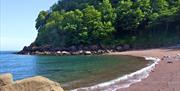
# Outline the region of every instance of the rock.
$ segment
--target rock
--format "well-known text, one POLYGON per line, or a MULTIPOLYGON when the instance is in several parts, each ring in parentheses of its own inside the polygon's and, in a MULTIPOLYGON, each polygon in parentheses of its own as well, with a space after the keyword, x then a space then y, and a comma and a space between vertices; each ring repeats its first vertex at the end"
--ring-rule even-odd
POLYGON ((83 50, 83 45, 80 45, 78 46, 77 47, 78 50, 83 50))
POLYGON ((129 50, 130 48, 130 46, 126 44, 123 46, 123 50, 129 50))
POLYGON ((99 49, 100 48, 96 45, 91 45, 93 46, 89 46, 89 49, 93 51, 95 51, 99 49))
POLYGON ((57 51, 57 54, 61 54, 61 51, 57 51))
POLYGON ((74 52, 78 50, 77 49, 76 46, 72 46, 68 48, 69 53, 70 52, 74 52))
MULTIPOLYGON (((0 87, 3 86, 10 84, 14 83, 13 82, 13 78, 12 74, 6 73, 8 74, 4 74, 0 75, 0 87)), ((1 90, 0 89, 0 91, 1 91, 1 90)))
POLYGON ((46 51, 44 53, 45 55, 49 55, 53 53, 46 51))
POLYGON ((82 54, 83 54, 83 50, 80 50, 79 53, 82 54))
POLYGON ((91 51, 85 51, 84 54, 87 55, 91 55, 91 51))
POLYGON ((28 47, 26 46, 24 46, 23 51, 28 51, 28 47))
POLYGON ((104 50, 98 50, 97 53, 100 54, 104 53, 104 50))
POLYGON ((85 51, 89 50, 89 48, 87 47, 83 47, 84 52, 85 51))
POLYGON ((52 81, 44 77, 38 76, 30 78, 29 78, 14 82, 13 84, 10 84, 3 86, 0 87, 0 91, 64 91, 60 86, 60 84, 52 81))
POLYGON ((47 51, 54 51, 54 50, 53 46, 49 45, 45 45, 41 47, 38 47, 42 49, 40 50, 47 51))
POLYGON ((107 53, 112 53, 114 51, 112 50, 107 50, 107 53))
POLYGON ((108 48, 106 46, 101 44, 100 46, 102 50, 103 48, 103 50, 106 49, 108 48))
POLYGON ((65 51, 60 52, 64 55, 70 55, 70 53, 66 51, 65 51))
POLYGON ((33 53, 39 55, 44 55, 46 53, 42 52, 36 51, 33 53))
POLYGON ((124 49, 120 46, 118 46, 114 49, 117 51, 122 51, 124 49))
POLYGON ((168 59, 167 63, 173 63, 173 61, 169 60, 168 59))

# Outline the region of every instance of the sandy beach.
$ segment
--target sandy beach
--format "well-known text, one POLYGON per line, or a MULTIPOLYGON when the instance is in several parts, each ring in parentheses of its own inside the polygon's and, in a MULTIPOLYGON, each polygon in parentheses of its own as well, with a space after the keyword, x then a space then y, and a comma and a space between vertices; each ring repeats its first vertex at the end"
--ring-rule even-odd
POLYGON ((180 49, 178 48, 162 48, 160 49, 156 49, 132 51, 120 52, 111 53, 111 55, 128 55, 144 57, 144 56, 149 57, 157 57, 161 59, 162 59, 153 71, 150 73, 149 77, 148 77, 140 82, 133 84, 130 87, 121 89, 117 90, 119 91, 180 91, 180 61, 178 57, 178 59, 174 58, 172 58, 180 54, 180 49), (168 55, 169 59, 163 60, 163 57, 164 59, 166 55, 167 57, 168 55), (173 63, 168 63, 169 61, 173 63))

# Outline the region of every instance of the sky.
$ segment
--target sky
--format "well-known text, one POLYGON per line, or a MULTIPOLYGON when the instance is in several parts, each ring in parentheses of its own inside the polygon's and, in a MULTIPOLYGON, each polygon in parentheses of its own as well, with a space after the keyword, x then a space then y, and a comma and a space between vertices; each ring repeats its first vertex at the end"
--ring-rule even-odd
POLYGON ((0 51, 16 51, 20 50, 25 46, 27 46, 31 44, 35 39, 37 35, 37 31, 35 28, 35 21, 38 15, 41 10, 48 10, 52 5, 58 1, 59 0, 0 0, 0 51))

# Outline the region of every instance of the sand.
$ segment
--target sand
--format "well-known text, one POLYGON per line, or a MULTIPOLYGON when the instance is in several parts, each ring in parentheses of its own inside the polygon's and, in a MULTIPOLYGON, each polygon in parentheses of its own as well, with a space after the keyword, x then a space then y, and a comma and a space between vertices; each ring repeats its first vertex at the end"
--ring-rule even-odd
POLYGON ((180 62, 179 58, 178 60, 171 57, 177 56, 177 54, 180 54, 180 49, 166 48, 162 48, 160 49, 156 49, 132 51, 120 52, 111 53, 110 55, 128 55, 144 57, 144 56, 149 57, 157 57, 161 59, 163 59, 165 55, 166 56, 170 56, 172 63, 169 63, 167 62, 171 60, 169 59, 167 60, 161 60, 154 70, 151 72, 148 78, 142 80, 141 82, 137 83, 134 84, 127 88, 120 89, 117 91, 180 91, 180 62))

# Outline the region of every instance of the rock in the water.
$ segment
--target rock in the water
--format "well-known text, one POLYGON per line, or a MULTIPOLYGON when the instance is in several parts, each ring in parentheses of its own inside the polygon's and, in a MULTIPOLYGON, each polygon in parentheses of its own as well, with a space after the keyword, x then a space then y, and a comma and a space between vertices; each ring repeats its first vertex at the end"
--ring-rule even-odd
MULTIPOLYGON (((6 73, 8 74, 4 74, 0 75, 0 87, 3 86, 10 84, 14 83, 13 82, 13 78, 12 74, 6 73)), ((0 91, 1 91, 1 90, 0 89, 0 91)))

